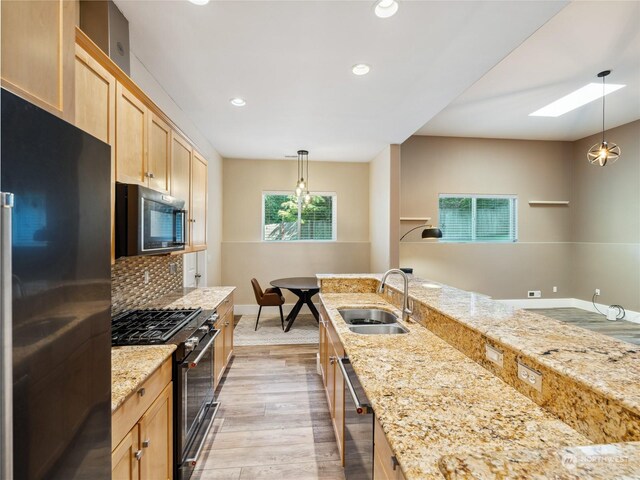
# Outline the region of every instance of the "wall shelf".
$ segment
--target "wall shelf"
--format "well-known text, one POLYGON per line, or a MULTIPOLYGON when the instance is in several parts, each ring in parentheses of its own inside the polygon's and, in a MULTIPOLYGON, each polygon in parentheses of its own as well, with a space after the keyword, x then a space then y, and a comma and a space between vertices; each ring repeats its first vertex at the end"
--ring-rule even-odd
POLYGON ((532 200, 528 201, 529 205, 569 205, 569 201, 545 201, 532 200))

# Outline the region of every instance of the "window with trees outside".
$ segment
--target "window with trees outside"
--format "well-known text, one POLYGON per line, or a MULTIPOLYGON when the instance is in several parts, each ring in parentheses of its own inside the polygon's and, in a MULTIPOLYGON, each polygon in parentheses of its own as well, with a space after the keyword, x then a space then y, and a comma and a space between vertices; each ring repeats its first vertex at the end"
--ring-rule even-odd
POLYGON ((263 192, 263 216, 262 239, 266 241, 336 241, 336 193, 316 193, 311 196, 311 200, 307 205, 302 199, 298 199, 295 194, 287 192, 263 192))
POLYGON ((439 194, 439 226, 442 232, 442 241, 457 242, 517 242, 517 195, 475 195, 439 194))

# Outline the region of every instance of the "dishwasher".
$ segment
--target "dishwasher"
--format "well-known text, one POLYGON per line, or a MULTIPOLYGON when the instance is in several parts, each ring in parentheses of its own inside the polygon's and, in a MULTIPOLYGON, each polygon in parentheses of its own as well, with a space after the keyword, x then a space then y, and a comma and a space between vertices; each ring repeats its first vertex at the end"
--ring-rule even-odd
POLYGON ((338 364, 341 370, 349 394, 345 396, 344 456, 345 460, 344 470, 346 480, 373 480, 374 434, 374 417, 372 408, 348 358, 344 357, 338 359, 338 364))

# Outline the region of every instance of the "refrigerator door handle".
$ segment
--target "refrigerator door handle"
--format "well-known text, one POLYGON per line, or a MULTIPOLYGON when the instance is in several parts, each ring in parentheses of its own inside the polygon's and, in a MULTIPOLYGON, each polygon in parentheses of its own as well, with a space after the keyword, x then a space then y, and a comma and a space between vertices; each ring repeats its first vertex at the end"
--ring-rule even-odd
POLYGON ((0 358, 1 362, 0 373, 0 410, 0 478, 13 479, 13 451, 12 447, 13 439, 13 414, 12 410, 13 396, 12 363, 12 231, 12 210, 14 203, 14 197, 13 193, 0 192, 0 358))

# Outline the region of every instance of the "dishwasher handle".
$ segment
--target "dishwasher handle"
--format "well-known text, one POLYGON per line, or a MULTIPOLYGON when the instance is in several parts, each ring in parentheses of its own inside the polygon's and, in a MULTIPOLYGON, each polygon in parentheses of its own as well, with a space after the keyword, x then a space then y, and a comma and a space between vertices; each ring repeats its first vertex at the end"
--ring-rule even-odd
POLYGON ((372 413, 373 411, 370 404, 361 402, 358 398, 350 378, 347 372, 345 367, 345 363, 350 363, 349 358, 345 357, 339 357, 337 362, 339 366, 342 373, 345 384, 346 384, 350 394, 356 407, 356 413, 363 415, 366 414, 372 413))

